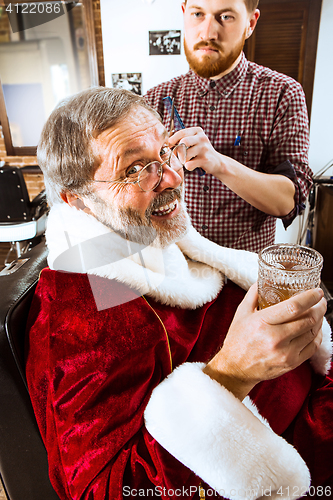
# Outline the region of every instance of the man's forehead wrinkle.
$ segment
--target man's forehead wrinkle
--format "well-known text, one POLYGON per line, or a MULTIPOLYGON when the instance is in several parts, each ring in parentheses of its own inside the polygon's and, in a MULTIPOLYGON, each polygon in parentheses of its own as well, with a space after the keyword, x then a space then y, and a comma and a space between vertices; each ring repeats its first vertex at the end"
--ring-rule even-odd
POLYGON ((153 118, 152 123, 149 124, 140 122, 136 128, 128 131, 127 127, 121 127, 121 129, 114 129, 113 134, 109 136, 109 144, 107 148, 108 153, 112 156, 114 161, 119 162, 123 158, 129 159, 132 156, 140 155, 139 154, 146 151, 146 140, 147 135, 151 135, 155 137, 157 141, 168 136, 167 132, 162 124, 153 118))
POLYGON ((151 143, 151 139, 156 140, 156 144, 167 139, 168 133, 162 123, 152 114, 143 113, 138 116, 124 118, 119 124, 104 131, 93 141, 95 156, 100 158, 99 165, 102 169, 104 167, 115 174, 123 168, 124 164, 131 162, 131 159, 135 160, 140 155, 148 158, 147 151, 147 138, 149 135, 149 143, 151 143))
MULTIPOLYGON (((167 132, 161 122, 157 121, 153 115, 151 115, 152 119, 150 124, 147 118, 145 121, 141 120, 125 119, 116 126, 106 130, 100 134, 96 140, 98 142, 103 142, 103 146, 107 142, 117 144, 121 143, 129 139, 132 141, 139 139, 150 133, 155 134, 159 132, 160 135, 167 135, 167 132), (129 126, 125 125, 130 121, 129 126)), ((136 149, 135 145, 133 148, 129 147, 128 149, 136 149)))
POLYGON ((127 149, 124 153, 124 157, 128 157, 133 155, 138 154, 143 150, 143 147, 138 147, 134 148, 131 148, 127 149))
MULTIPOLYGON (((130 147, 123 153, 125 157, 127 157, 138 154, 142 151, 145 150, 146 145, 144 143, 142 144, 141 144, 136 147, 130 147)), ((168 136, 168 132, 164 129, 162 133, 159 133, 157 130, 153 132, 157 137, 157 139, 161 139, 165 140, 168 136)), ((144 137, 146 135, 147 131, 143 131, 142 135, 140 132, 138 137, 133 136, 133 141, 141 138, 141 135, 144 137)), ((154 128, 156 127, 151 127, 154 128)))

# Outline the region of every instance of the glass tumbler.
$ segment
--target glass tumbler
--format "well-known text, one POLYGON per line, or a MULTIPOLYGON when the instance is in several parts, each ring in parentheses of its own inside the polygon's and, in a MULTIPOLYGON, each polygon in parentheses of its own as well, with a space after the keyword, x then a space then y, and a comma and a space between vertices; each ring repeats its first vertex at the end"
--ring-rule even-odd
POLYGON ((259 272, 258 281, 259 309, 263 309, 287 299, 304 291, 315 288, 320 286, 320 279, 323 262, 323 258, 320 253, 311 248, 298 245, 288 244, 277 244, 264 248, 259 254, 259 272))

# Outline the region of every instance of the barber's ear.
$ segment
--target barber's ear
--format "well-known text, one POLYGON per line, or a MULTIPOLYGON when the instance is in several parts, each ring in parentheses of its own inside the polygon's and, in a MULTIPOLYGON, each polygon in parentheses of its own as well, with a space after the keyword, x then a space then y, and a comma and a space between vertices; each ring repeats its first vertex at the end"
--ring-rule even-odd
POLYGON ((248 39, 252 34, 256 26, 258 20, 260 16, 260 12, 259 9, 256 9, 252 14, 250 20, 250 21, 246 34, 246 39, 248 39))
POLYGON ((69 205, 69 206, 74 207, 79 210, 86 210, 87 208, 84 203, 83 200, 76 195, 69 192, 64 192, 66 193, 61 193, 61 197, 63 201, 69 205))

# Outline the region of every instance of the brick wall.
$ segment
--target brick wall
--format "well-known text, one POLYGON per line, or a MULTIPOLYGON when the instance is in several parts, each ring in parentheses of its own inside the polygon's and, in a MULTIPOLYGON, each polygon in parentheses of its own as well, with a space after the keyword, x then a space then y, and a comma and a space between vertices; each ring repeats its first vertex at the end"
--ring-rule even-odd
POLYGON ((30 200, 31 200, 44 189, 44 182, 43 175, 41 174, 24 174, 24 176, 27 187, 30 200))
POLYGON ((37 165, 37 160, 36 156, 7 156, 4 139, 2 134, 1 125, 0 127, 0 161, 5 161, 7 165, 16 166, 37 165))
MULTIPOLYGON (((3 135, 0 126, 0 161, 5 161, 6 165, 13 166, 21 166, 19 167, 37 165, 37 158, 34 156, 7 156, 5 146, 3 135)), ((25 179, 30 199, 33 199, 38 193, 44 189, 44 183, 42 174, 24 174, 25 179)))
MULTIPOLYGON (((8 42, 9 40, 9 20, 7 15, 1 15, 0 20, 0 42, 8 42)), ((0 498, 1 500, 1 496, 0 498)))

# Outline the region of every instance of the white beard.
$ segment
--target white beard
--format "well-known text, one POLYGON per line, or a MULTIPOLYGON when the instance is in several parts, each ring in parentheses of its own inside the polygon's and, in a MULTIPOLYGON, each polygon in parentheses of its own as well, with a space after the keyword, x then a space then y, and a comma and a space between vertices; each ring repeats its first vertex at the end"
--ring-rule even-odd
POLYGON ((146 246, 150 245, 157 248, 165 248, 185 236, 191 224, 185 205, 184 198, 183 189, 180 188, 166 194, 162 194, 148 207, 144 219, 136 210, 125 208, 114 208, 108 204, 94 192, 89 195, 89 199, 94 202, 93 215, 97 220, 126 240, 146 246), (177 216, 171 219, 163 220, 159 223, 151 220, 150 214, 159 206, 162 206, 175 200, 176 198, 180 206, 180 210, 177 216))

